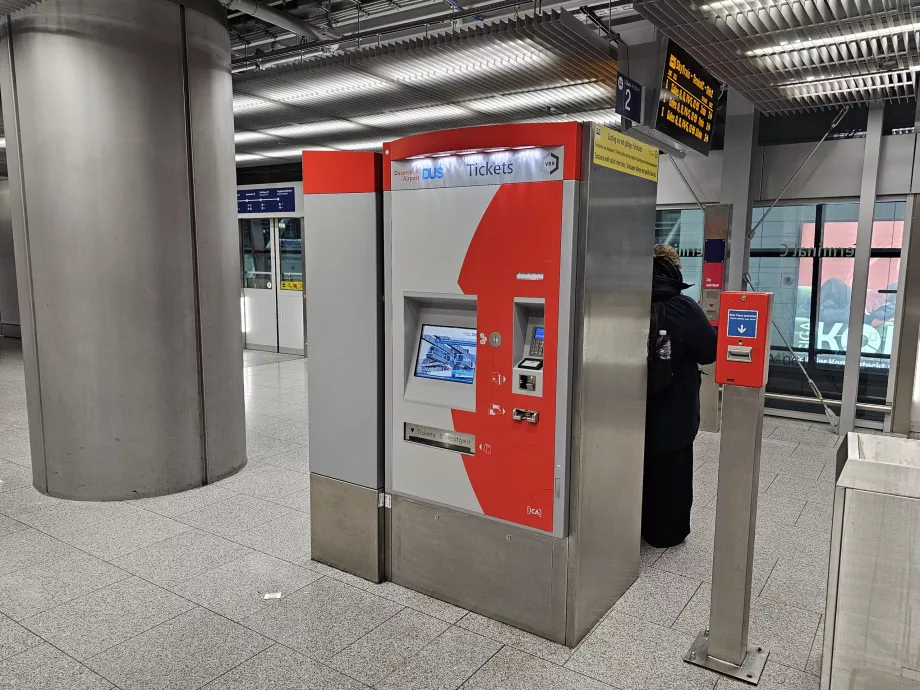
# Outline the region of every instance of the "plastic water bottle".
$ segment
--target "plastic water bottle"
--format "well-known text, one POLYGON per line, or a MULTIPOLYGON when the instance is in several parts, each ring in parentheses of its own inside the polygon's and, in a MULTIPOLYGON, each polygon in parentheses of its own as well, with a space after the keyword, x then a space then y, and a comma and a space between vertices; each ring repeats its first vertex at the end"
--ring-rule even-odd
POLYGON ((656 349, 659 359, 666 360, 671 360, 671 343, 669 338, 668 340, 666 330, 659 330, 658 337, 656 343, 656 349))

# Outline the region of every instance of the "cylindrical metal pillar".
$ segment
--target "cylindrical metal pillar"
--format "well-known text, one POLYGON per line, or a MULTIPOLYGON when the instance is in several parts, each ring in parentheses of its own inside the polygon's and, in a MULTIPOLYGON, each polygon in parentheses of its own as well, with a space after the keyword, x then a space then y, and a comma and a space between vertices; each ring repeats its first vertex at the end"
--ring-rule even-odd
POLYGON ((225 13, 215 0, 48 0, 3 19, 0 34, 0 86, 8 154, 34 479, 38 490, 62 498, 110 500, 171 493, 218 480, 245 465, 245 433, 242 382, 238 239, 235 230, 232 89, 225 13))

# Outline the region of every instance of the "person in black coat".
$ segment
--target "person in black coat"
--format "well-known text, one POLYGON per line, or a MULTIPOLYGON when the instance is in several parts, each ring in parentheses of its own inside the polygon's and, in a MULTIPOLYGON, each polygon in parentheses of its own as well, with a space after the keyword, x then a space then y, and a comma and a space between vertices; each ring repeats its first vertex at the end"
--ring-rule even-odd
POLYGON ((650 377, 646 416, 642 527, 642 537, 649 545, 664 548, 680 544, 690 534, 690 515, 692 503, 693 443, 699 429, 701 376, 699 365, 713 363, 716 357, 717 333, 698 304, 680 292, 690 286, 683 282, 680 260, 674 248, 667 245, 656 245, 653 252, 652 314, 650 328, 650 377), (653 370, 656 338, 660 331, 665 331, 670 341, 670 373, 663 374, 670 380, 661 381, 661 369, 653 370), (652 376, 658 378, 653 386, 652 376))

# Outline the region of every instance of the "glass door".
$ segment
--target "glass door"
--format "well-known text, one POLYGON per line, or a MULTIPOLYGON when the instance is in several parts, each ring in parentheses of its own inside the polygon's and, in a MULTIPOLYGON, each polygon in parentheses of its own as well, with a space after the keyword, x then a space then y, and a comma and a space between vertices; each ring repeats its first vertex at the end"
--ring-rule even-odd
POLYGON ((281 218, 276 220, 276 228, 278 240, 278 273, 280 277, 278 295, 278 343, 280 352, 303 355, 305 342, 304 327, 304 264, 302 223, 300 218, 281 218))
POLYGON ((244 331, 244 346, 248 349, 277 351, 278 345, 277 301, 277 287, 274 245, 274 219, 240 219, 239 223, 241 242, 241 261, 244 331))

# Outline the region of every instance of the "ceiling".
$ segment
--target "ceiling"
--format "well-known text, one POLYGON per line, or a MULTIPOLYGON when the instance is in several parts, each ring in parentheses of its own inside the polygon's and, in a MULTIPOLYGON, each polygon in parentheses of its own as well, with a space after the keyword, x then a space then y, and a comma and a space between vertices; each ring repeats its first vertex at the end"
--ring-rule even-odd
POLYGON ((338 33, 340 40, 306 43, 279 30, 255 26, 249 17, 242 25, 231 20, 234 32, 234 101, 238 166, 262 165, 296 160, 304 149, 378 150, 384 141, 439 128, 522 121, 591 120, 615 123, 616 46, 607 35, 644 29, 649 36, 653 28, 621 0, 591 7, 582 3, 545 1, 541 7, 533 2, 464 2, 459 12, 457 2, 402 0, 398 2, 370 0, 361 4, 369 16, 362 16, 361 45, 351 37, 357 32, 354 3, 334 14, 331 25, 310 6, 297 15, 338 33), (267 31, 278 36, 274 42, 255 45, 267 31))
POLYGON ((678 43, 731 88, 739 92, 765 114, 785 113, 847 104, 914 99, 916 74, 920 69, 920 2, 916 0, 715 0, 711 2, 683 0, 635 0, 634 9, 678 43))

